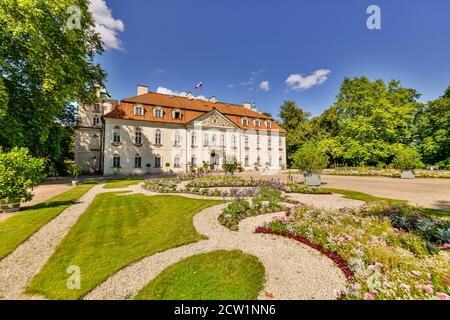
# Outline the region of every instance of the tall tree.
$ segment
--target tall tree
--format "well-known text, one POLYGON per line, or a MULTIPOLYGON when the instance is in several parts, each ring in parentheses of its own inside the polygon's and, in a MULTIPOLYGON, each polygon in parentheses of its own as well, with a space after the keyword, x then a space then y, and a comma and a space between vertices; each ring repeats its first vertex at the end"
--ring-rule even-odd
POLYGON ((390 162, 396 153, 405 146, 412 143, 414 117, 421 104, 416 100, 421 96, 415 89, 401 87, 399 81, 392 80, 387 83, 380 79, 371 82, 367 77, 357 77, 353 79, 346 78, 342 84, 334 106, 339 114, 339 141, 345 148, 343 156, 347 161, 353 164, 373 164, 390 162))
POLYGON ((415 130, 417 142, 417 146, 425 162, 431 164, 436 164, 440 162, 443 162, 445 166, 450 166, 450 85, 442 97, 429 102, 425 107, 421 108, 416 117, 416 126, 415 130))
POLYGON ((101 38, 94 30, 94 22, 88 8, 88 0, 1 0, 0 5, 0 145, 7 149, 17 146, 28 147, 34 156, 43 156, 51 159, 58 158, 58 152, 48 147, 62 139, 66 133, 58 127, 69 104, 76 100, 91 104, 95 98, 95 84, 102 84, 105 74, 100 65, 94 63, 94 55, 103 53, 101 38))
POLYGON ((302 109, 293 101, 285 101, 280 108, 279 117, 281 120, 281 126, 287 131, 286 135, 287 163, 289 167, 292 163, 293 157, 294 154, 305 141, 305 131, 300 129, 303 124, 306 123, 310 116, 310 113, 306 112, 302 109))

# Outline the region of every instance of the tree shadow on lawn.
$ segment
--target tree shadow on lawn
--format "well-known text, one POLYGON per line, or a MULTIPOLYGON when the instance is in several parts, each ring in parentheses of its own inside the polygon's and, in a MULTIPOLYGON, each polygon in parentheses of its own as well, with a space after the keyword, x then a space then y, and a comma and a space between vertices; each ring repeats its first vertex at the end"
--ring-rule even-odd
POLYGON ((25 212, 30 210, 34 210, 52 208, 62 206, 69 206, 80 202, 76 201, 68 200, 64 200, 66 201, 53 201, 41 203, 37 204, 32 206, 26 207, 21 208, 20 212, 25 212))

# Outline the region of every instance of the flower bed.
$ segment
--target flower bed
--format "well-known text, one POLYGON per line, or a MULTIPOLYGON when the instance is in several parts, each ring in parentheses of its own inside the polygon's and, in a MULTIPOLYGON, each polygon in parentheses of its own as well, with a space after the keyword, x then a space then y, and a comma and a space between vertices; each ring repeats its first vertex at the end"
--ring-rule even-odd
POLYGON ((327 256, 329 258, 339 267, 346 277, 347 279, 352 280, 354 276, 353 271, 349 267, 343 258, 334 252, 323 247, 322 245, 315 243, 308 239, 304 237, 292 234, 288 232, 278 231, 274 231, 266 227, 256 227, 255 233, 269 234, 281 236, 296 240, 303 243, 327 256))
POLYGON ((321 194, 323 195, 328 194, 328 195, 333 193, 324 191, 319 187, 309 186, 304 184, 294 183, 288 183, 284 185, 283 191, 287 192, 288 193, 293 193, 314 194, 321 194))
POLYGON ((261 187, 258 195, 252 199, 251 203, 247 200, 238 198, 232 202, 224 209, 222 211, 221 215, 218 217, 219 223, 233 231, 238 230, 238 225, 240 221, 246 218, 263 214, 284 211, 289 209, 281 203, 284 199, 279 190, 265 187, 261 187))
MULTIPOLYGON (((334 261, 342 268, 348 267, 354 276, 342 296, 343 299, 448 299, 450 292, 450 254, 446 245, 440 245, 440 250, 436 252, 427 245, 427 241, 420 234, 396 228, 387 217, 371 214, 370 209, 353 210, 325 211, 311 208, 307 206, 300 206, 292 210, 288 218, 275 220, 263 226, 259 231, 279 234, 290 237, 314 247, 322 252, 328 252, 334 261)), ((351 275, 346 270, 346 276, 351 275)))

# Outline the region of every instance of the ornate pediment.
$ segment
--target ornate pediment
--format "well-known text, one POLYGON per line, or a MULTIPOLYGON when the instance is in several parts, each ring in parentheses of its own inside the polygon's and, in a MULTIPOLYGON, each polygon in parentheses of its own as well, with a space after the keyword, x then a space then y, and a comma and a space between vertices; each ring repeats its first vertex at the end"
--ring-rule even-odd
POLYGON ((200 125, 208 127, 230 128, 232 129, 236 128, 236 125, 222 114, 216 110, 214 110, 202 116, 194 121, 196 125, 200 125))

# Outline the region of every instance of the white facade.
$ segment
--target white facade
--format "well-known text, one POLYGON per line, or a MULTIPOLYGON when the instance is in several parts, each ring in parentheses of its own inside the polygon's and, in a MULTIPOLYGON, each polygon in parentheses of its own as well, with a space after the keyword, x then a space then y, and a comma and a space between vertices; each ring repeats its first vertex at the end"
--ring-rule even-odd
POLYGON ((279 169, 286 164, 285 147, 285 137, 277 131, 253 130, 246 130, 239 128, 219 112, 215 110, 208 113, 191 123, 185 124, 160 123, 155 122, 109 118, 105 117, 104 138, 104 166, 103 171, 105 175, 119 174, 126 175, 139 175, 151 173, 172 172, 188 172, 191 167, 201 167, 205 162, 220 170, 225 157, 233 157, 242 164, 245 170, 254 170, 256 166, 261 168, 279 169))

